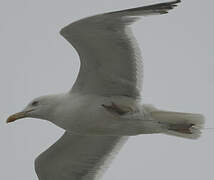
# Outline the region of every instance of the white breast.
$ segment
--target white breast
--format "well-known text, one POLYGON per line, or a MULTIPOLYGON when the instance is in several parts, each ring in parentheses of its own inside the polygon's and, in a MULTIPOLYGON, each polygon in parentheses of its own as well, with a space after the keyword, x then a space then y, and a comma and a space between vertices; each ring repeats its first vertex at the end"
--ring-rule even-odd
POLYGON ((110 105, 112 102, 121 105, 130 107, 134 109, 138 109, 138 102, 134 99, 126 97, 107 97, 95 95, 68 94, 65 94, 62 101, 56 109, 55 113, 55 117, 52 122, 58 126, 68 131, 76 133, 80 133, 82 134, 89 130, 92 131, 99 129, 99 130, 104 129, 108 130, 108 126, 115 127, 113 126, 118 126, 117 122, 119 121, 121 117, 111 113, 105 109, 102 105, 110 105))

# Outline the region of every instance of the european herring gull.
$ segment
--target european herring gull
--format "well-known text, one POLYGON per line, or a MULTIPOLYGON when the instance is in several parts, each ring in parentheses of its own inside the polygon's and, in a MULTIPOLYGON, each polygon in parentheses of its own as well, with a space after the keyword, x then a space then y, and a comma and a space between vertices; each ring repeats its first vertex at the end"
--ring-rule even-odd
POLYGON ((200 136, 200 129, 203 127, 204 119, 201 114, 174 112, 160 110, 151 105, 143 105, 141 100, 142 74, 142 62, 139 49, 135 40, 131 32, 130 25, 143 16, 166 14, 170 10, 177 6, 179 0, 113 12, 101 14, 85 18, 70 24, 62 29, 60 33, 77 51, 80 57, 81 65, 77 80, 72 88, 69 92, 53 95, 42 96, 31 101, 24 110, 9 117, 7 121, 9 123, 22 118, 29 117, 47 120, 66 130, 65 135, 54 145, 36 159, 36 170, 40 180, 49 179, 53 180, 58 179, 64 180, 69 179, 86 179, 90 180, 95 178, 96 170, 100 165, 104 163, 105 158, 123 138, 122 136, 132 136, 142 134, 147 134, 160 133, 195 139, 200 136), (49 167, 45 172, 42 167, 49 167), (54 178, 54 174, 58 174, 58 178, 54 178))

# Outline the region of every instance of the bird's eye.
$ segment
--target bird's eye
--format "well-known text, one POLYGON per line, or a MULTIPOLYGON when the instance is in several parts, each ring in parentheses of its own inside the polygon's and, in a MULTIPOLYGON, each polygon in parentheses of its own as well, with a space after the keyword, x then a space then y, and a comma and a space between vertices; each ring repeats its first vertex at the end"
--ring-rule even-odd
POLYGON ((33 101, 32 104, 32 106, 37 106, 39 102, 37 101, 33 101))

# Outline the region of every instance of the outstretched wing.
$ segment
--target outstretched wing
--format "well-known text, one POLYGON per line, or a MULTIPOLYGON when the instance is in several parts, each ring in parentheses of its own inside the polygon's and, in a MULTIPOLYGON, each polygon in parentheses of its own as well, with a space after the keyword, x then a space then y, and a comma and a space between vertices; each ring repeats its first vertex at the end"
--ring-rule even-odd
POLYGON ((119 150, 129 137, 97 136, 76 136, 66 132, 57 142, 44 152, 38 156, 35 162, 35 169, 38 176, 39 180, 69 180, 73 179, 78 180, 93 180, 99 176, 105 170, 109 163, 109 162, 119 150))
POLYGON ((103 14, 93 16, 75 22, 63 28, 60 32, 63 37, 69 41, 78 52, 80 57, 81 65, 78 77, 71 91, 74 92, 78 92, 86 94, 92 93, 107 96, 115 96, 113 95, 126 96, 136 98, 140 95, 142 80, 142 63, 138 46, 128 26, 141 16, 160 14, 165 14, 171 9, 173 9, 180 0, 152 5, 103 14))

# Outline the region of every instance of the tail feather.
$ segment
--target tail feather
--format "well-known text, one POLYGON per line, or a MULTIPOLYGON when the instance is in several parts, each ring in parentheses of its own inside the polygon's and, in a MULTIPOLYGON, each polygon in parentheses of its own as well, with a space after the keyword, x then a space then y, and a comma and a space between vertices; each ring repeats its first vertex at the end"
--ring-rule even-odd
POLYGON ((177 136, 186 138, 195 139, 199 138, 201 134, 201 129, 205 128, 204 127, 204 123, 205 119, 203 115, 199 114, 187 113, 176 112, 164 111, 158 110, 150 105, 146 108, 150 110, 151 118, 157 121, 161 124, 164 125, 163 133, 165 134, 177 136))
POLYGON ((151 113, 152 117, 159 120, 159 122, 165 124, 167 128, 166 134, 178 136, 187 138, 196 139, 201 136, 201 131, 200 131, 203 127, 204 123, 204 119, 203 115, 199 114, 187 113, 171 112, 165 111, 157 111, 151 113))

